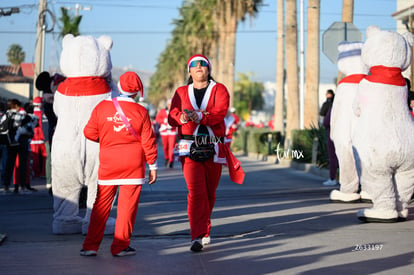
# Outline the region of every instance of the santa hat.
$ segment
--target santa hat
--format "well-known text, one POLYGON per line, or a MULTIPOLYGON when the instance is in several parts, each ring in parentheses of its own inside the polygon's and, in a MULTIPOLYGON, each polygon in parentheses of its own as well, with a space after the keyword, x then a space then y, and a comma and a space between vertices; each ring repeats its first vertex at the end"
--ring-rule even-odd
POLYGON ((198 54, 196 55, 194 55, 188 60, 187 65, 188 73, 190 70, 190 63, 194 61, 201 60, 205 61, 206 63, 207 61, 209 71, 210 73, 212 69, 211 64, 207 57, 203 56, 205 55, 198 54))
POLYGON ((41 105, 42 101, 42 97, 38 96, 39 97, 35 97, 33 100, 33 105, 37 106, 41 105))
POLYGON ((143 86, 141 80, 138 75, 134 72, 128 72, 122 74, 118 83, 118 88, 120 93, 126 95, 130 96, 131 95, 136 95, 140 90, 141 92, 141 97, 143 97, 143 86))

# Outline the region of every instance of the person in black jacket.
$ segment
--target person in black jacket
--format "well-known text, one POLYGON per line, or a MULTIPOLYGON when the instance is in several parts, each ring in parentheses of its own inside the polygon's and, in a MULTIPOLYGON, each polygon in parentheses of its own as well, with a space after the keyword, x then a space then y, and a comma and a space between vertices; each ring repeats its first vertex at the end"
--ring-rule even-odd
POLYGON ((329 110, 332 106, 334 98, 334 92, 332 89, 328 89, 326 92, 326 100, 323 104, 319 112, 320 116, 325 117, 327 114, 329 110))

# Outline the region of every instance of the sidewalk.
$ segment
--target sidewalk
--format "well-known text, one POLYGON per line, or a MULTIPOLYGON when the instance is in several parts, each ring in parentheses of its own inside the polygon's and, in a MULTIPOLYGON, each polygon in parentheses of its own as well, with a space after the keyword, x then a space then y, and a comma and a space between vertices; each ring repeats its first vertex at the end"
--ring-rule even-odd
POLYGON ((79 253, 84 235, 53 235, 51 231, 53 198, 48 194, 43 180, 35 180, 32 185, 40 191, 29 195, 0 196, 0 233, 7 233, 7 238, 0 246, 0 274, 227 274, 374 274, 411 274, 414 269, 414 208, 411 204, 408 222, 389 224, 361 224, 355 216, 358 209, 371 206, 367 204, 332 204, 328 198, 332 187, 323 186, 324 177, 293 169, 285 164, 275 164, 240 156, 246 175, 245 183, 241 185, 231 183, 226 168, 217 192, 217 200, 212 219, 212 244, 199 253, 193 253, 189 250, 190 244, 189 227, 186 210, 186 189, 179 163, 174 169, 160 168, 158 182, 152 186, 144 185, 131 245, 137 249, 137 256, 113 258, 108 250, 113 237, 105 236, 97 257, 80 257, 79 253))

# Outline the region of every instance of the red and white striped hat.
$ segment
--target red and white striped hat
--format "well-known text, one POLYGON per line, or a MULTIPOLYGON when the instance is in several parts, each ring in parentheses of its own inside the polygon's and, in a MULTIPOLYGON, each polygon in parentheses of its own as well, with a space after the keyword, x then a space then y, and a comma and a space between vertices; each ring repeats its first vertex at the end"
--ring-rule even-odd
POLYGON ((143 97, 143 85, 141 80, 138 75, 134 72, 128 71, 121 75, 120 79, 118 83, 118 89, 121 94, 128 95, 136 95, 140 90, 141 92, 141 97, 143 97))

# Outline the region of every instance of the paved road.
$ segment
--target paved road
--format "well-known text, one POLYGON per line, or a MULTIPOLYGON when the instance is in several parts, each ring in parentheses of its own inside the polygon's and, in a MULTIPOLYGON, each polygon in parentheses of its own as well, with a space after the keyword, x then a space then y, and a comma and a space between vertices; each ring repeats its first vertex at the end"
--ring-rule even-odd
POLYGON ((387 274, 411 274, 414 269, 414 206, 410 205, 411 213, 407 222, 391 224, 365 224, 358 221, 355 214, 358 209, 371 206, 367 204, 332 204, 327 200, 331 187, 325 187, 320 183, 325 179, 315 175, 295 170, 281 164, 277 165, 248 158, 239 157, 247 174, 244 185, 238 185, 230 182, 226 169, 217 192, 217 201, 213 215, 212 244, 199 253, 190 253, 190 239, 186 208, 186 188, 179 165, 173 169, 161 168, 159 172, 159 181, 153 186, 144 185, 131 245, 137 249, 137 256, 118 258, 111 257, 109 249, 113 237, 105 236, 97 257, 80 257, 79 253, 84 235, 53 235, 51 231, 52 213, 52 199, 44 188, 44 180, 36 179, 33 184, 40 190, 32 195, 0 196, 0 233, 7 233, 7 238, 0 247, 0 274, 227 274, 387 274))

